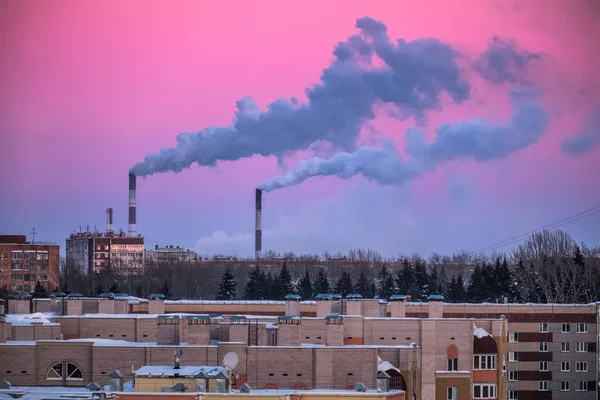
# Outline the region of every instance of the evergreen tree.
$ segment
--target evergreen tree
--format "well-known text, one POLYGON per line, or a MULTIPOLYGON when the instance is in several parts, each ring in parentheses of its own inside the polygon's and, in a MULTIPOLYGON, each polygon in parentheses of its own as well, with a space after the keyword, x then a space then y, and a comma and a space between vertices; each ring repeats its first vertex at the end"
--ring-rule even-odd
POLYGON ((280 286, 278 284, 278 280, 270 272, 264 274, 264 285, 262 286, 264 289, 262 295, 259 299, 266 300, 274 300, 283 297, 280 286))
POLYGON ((418 258, 415 262, 414 273, 414 277, 415 287, 412 289, 414 293, 414 297, 410 296, 414 299, 424 300, 431 294, 429 288, 429 280, 426 268, 425 262, 418 258))
POLYGON ((509 301, 513 301, 514 297, 513 284, 513 279, 511 270, 505 257, 500 264, 499 262, 497 269, 495 273, 495 278, 497 283, 498 293, 497 293, 501 299, 505 297, 509 299, 509 301))
POLYGON ((217 300, 233 300, 236 298, 237 282, 234 276, 230 271, 228 266, 222 276, 221 281, 219 284, 218 291, 216 297, 217 300))
POLYGON ((485 294, 487 285, 484 274, 482 274, 482 269, 478 264, 475 268, 470 280, 467 291, 467 300, 472 303, 479 303, 484 301, 486 296, 485 294))
POLYGON ((436 267, 434 266, 433 266, 430 274, 429 275, 429 284, 430 294, 442 294, 440 288, 441 287, 438 276, 436 267))
POLYGON ((315 294, 325 294, 329 293, 330 289, 329 280, 324 270, 325 269, 320 269, 315 280, 315 294))
POLYGON ((247 300, 258 300, 262 299, 264 292, 264 287, 265 281, 264 276, 258 265, 251 271, 245 286, 243 298, 247 300))
POLYGON ((283 299, 287 295, 293 293, 293 288, 291 275, 289 273, 285 262, 284 262, 280 271, 277 281, 279 295, 278 299, 283 299))
POLYGON ((118 293, 119 291, 119 287, 118 282, 115 281, 111 286, 109 289, 109 293, 118 293))
POLYGON ((39 280, 36 283, 34 290, 32 294, 32 298, 44 298, 48 297, 48 294, 46 288, 41 284, 39 280))
POLYGON ((396 286, 399 293, 405 295, 410 295, 412 287, 414 284, 414 271, 408 260, 409 259, 404 258, 402 263, 403 263, 402 269, 398 271, 396 279, 396 286))
POLYGON ((300 296, 304 299, 308 300, 313 298, 313 290, 311 281, 308 269, 307 270, 306 268, 304 277, 300 280, 298 287, 298 292, 300 296))
POLYGON ((144 297, 144 295, 143 290, 141 285, 137 285, 134 296, 135 295, 137 297, 144 297))
POLYGON ((393 278, 389 273, 385 265, 384 265, 380 271, 377 276, 377 294, 379 298, 386 299, 395 293, 395 286, 393 278))
POLYGON ((447 296, 449 302, 456 303, 460 303, 466 301, 466 296, 463 278, 459 274, 457 278, 454 274, 448 286, 448 292, 447 296))
POLYGON ((360 273, 358 280, 355 287, 354 291, 359 294, 364 298, 373 298, 374 294, 371 290, 371 285, 367 276, 365 267, 362 267, 360 273))
POLYGON ((350 275, 347 271, 343 271, 343 272, 340 278, 337 283, 335 290, 336 292, 344 297, 351 293, 353 290, 353 283, 350 275))
POLYGON ((165 280, 161 289, 160 292, 162 294, 166 297, 164 298, 170 298, 171 296, 169 281, 165 280))
POLYGON ((525 279, 527 271, 522 260, 520 258, 516 268, 515 274, 515 278, 514 289, 515 297, 514 301, 518 303, 524 303, 528 301, 529 297, 526 292, 525 279))
POLYGON ((444 266, 442 266, 440 272, 438 280, 439 284, 439 289, 438 287, 439 294, 443 295, 445 297, 447 296, 449 283, 444 266))
POLYGON ((100 283, 99 283, 96 289, 96 295, 100 296, 99 295, 103 293, 104 293, 104 289, 102 284, 100 283))

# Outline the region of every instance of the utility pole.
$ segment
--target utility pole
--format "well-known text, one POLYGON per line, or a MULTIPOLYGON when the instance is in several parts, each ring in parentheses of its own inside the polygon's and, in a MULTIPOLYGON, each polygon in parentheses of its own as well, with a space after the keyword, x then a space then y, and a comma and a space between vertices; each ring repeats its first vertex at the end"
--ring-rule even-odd
POLYGON ((32 235, 32 244, 35 244, 35 238, 36 232, 34 227, 32 232, 30 232, 32 235))

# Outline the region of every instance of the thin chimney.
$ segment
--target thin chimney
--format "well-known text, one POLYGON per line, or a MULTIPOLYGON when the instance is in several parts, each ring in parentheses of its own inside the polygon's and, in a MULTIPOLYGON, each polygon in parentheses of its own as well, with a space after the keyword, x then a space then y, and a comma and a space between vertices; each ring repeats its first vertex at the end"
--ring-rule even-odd
POLYGON ((256 204, 255 239, 255 257, 257 260, 261 258, 262 254, 262 193, 262 189, 256 189, 256 204))
POLYGON ((107 219, 106 224, 107 222, 106 230, 109 234, 113 232, 113 209, 111 208, 107 208, 106 211, 107 215, 107 219))
POLYGON ((137 237, 136 220, 136 176, 130 172, 129 177, 129 224, 128 237, 137 237))

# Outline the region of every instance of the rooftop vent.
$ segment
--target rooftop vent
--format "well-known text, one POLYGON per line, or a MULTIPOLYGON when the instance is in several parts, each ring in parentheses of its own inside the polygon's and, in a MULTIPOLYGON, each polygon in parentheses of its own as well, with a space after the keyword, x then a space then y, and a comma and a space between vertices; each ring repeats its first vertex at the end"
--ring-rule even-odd
POLYGON ((172 392, 185 392, 189 389, 183 383, 179 382, 180 383, 176 383, 171 389, 172 392))
POLYGON ((11 384, 8 380, 4 379, 0 379, 0 389, 10 389, 12 385, 11 384))
POLYGON ((99 391, 103 389, 103 386, 102 386, 95 382, 90 382, 86 387, 87 390, 92 391, 99 391))
POLYGON ((366 386, 362 383, 358 382, 360 383, 357 383, 354 389, 355 391, 360 392, 366 392, 366 386))
POLYGON ((240 393, 250 393, 251 389, 251 388, 247 383, 243 383, 239 388, 240 393))

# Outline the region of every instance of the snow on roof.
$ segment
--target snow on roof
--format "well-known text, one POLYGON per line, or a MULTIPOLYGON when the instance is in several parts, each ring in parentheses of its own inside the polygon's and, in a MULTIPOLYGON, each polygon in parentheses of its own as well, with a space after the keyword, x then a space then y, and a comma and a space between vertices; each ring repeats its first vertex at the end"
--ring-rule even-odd
POLYGON ((56 314, 52 313, 35 313, 31 314, 10 314, 6 315, 6 322, 10 323, 14 326, 28 326, 34 323, 38 323, 44 325, 58 325, 60 324, 52 323, 51 318, 56 314))
POLYGON ((491 334, 487 332, 484 328, 477 328, 477 326, 474 330, 474 336, 475 336, 480 339, 487 336, 492 336, 491 334))
POLYGON ((401 372, 397 367, 393 366, 390 362, 386 361, 383 361, 378 355, 378 372, 384 372, 390 370, 394 370, 398 372, 401 372))
MULTIPOLYGON (((305 390, 283 389, 254 389, 252 388, 249 394, 252 395, 275 395, 284 396, 296 394, 329 394, 337 396, 344 396, 341 398, 354 397, 364 397, 365 393, 370 394, 381 394, 383 393, 375 389, 368 389, 364 392, 360 392, 352 390, 332 389, 315 389, 305 390)), ((398 390, 390 390, 384 393, 390 395, 404 393, 404 391, 398 390)), ((232 393, 239 393, 239 390, 233 390, 232 393)))
MULTIPOLYGON (((589 307, 594 307, 599 303, 575 304, 546 303, 496 303, 485 302, 481 303, 443 303, 444 307, 449 306, 447 307, 481 306, 489 306, 508 307, 512 308, 513 307, 589 307)), ((418 303, 407 303, 410 304, 420 304, 418 303)))
MULTIPOLYGON (((183 299, 181 300, 165 300, 165 304, 187 304, 210 305, 285 305, 287 301, 265 300, 187 300, 183 299)), ((310 300, 306 300, 304 301, 300 301, 301 304, 316 304, 316 301, 310 300)))
POLYGON ((222 378, 227 375, 227 374, 224 368, 219 366, 182 366, 177 369, 171 366, 144 366, 134 372, 134 376, 141 377, 159 377, 163 376, 168 377, 176 376, 189 377, 195 377, 202 374, 210 378, 222 378))

